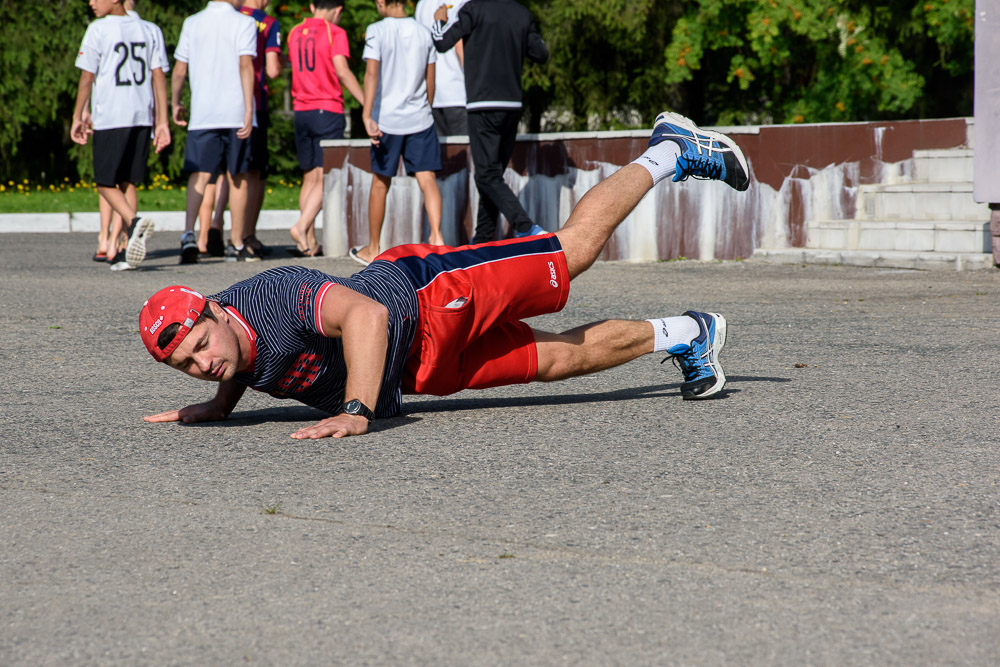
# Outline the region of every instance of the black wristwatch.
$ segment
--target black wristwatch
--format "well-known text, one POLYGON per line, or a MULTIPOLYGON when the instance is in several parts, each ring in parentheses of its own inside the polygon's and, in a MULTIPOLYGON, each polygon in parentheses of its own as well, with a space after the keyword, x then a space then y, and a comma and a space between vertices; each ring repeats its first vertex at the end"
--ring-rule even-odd
POLYGON ((353 399, 343 403, 336 414, 344 414, 359 415, 365 417, 370 422, 374 420, 374 412, 358 399, 353 399))

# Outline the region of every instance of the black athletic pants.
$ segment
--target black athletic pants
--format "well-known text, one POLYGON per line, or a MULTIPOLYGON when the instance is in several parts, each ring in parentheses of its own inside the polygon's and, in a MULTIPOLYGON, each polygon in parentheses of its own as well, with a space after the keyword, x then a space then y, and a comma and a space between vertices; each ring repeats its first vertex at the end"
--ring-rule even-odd
POLYGON ((468 110, 468 125, 471 153, 475 171, 475 181, 479 196, 479 202, 476 227, 472 244, 494 241, 499 213, 503 214, 516 231, 527 232, 533 223, 517 198, 503 180, 503 173, 513 152, 521 109, 501 110, 468 110))

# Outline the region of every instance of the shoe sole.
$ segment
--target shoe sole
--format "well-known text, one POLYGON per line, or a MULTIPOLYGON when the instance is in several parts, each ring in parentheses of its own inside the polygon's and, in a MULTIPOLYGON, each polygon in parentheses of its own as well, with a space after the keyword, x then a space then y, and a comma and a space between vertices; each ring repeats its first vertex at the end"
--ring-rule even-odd
POLYGON ((147 251, 146 246, 146 242, 154 230, 154 225, 153 221, 147 218, 142 218, 136 223, 137 228, 134 230, 129 239, 126 247, 125 260, 131 268, 137 267, 145 258, 147 251))
POLYGON ((716 382, 706 391, 697 395, 684 396, 684 400, 700 400, 708 398, 720 392, 724 388, 726 381, 724 370, 718 360, 719 355, 725 344, 727 335, 727 321, 722 315, 715 313, 706 313, 715 319, 715 337, 709 352, 708 364, 716 375, 716 382))
MULTIPOLYGON (((726 135, 701 128, 688 118, 673 112, 663 112, 658 115, 654 124, 654 131, 664 120, 669 124, 678 126, 695 134, 703 135, 726 146, 733 153, 740 165, 749 183, 749 169, 747 161, 742 151, 736 143, 726 135)), ((744 187, 744 191, 748 188, 744 187)))

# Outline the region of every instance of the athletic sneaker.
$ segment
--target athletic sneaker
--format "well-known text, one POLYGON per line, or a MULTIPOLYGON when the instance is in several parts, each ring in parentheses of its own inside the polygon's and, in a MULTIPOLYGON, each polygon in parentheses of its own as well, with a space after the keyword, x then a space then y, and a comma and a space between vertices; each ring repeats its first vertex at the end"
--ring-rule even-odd
POLYGON ((187 231, 183 233, 181 241, 180 264, 190 264, 197 263, 199 252, 196 237, 193 231, 187 231))
POLYGON ((108 260, 110 270, 117 271, 133 270, 136 268, 130 265, 126 260, 126 250, 118 251, 115 256, 108 260))
POLYGON ((523 238, 531 236, 540 235, 547 233, 545 229, 538 225, 533 223, 529 230, 522 232, 515 231, 514 236, 516 238, 523 238))
POLYGON ((142 218, 136 217, 132 221, 129 231, 129 236, 125 251, 124 258, 130 268, 135 268, 144 260, 147 251, 146 246, 146 242, 154 230, 154 225, 153 221, 147 218, 142 218))
POLYGON ((673 182, 685 181, 689 176, 697 179, 722 181, 739 191, 746 191, 749 185, 749 171, 745 156, 737 144, 724 134, 701 129, 688 118, 672 112, 663 112, 658 116, 648 145, 652 147, 666 140, 672 140, 679 145, 681 152, 677 159, 673 182))
POLYGON ((684 382, 681 387, 682 398, 686 400, 707 398, 722 390, 726 381, 724 372, 717 358, 726 342, 726 319, 719 314, 688 311, 684 313, 698 322, 701 333, 688 345, 678 344, 668 349, 675 363, 684 373, 684 382))
POLYGON ((208 237, 206 245, 207 250, 206 254, 213 257, 225 257, 225 245, 223 241, 221 230, 214 228, 210 228, 208 231, 208 237))
POLYGON ((238 250, 234 246, 231 242, 225 249, 225 262, 251 262, 260 261, 260 257, 254 254, 248 245, 238 250))

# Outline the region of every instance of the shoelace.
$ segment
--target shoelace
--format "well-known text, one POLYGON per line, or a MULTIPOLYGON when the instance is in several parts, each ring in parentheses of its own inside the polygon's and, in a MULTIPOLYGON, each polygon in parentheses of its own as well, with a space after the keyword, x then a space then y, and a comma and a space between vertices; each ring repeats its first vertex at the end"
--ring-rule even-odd
POLYGON ((683 156, 679 156, 676 163, 679 168, 683 178, 690 176, 703 179, 720 180, 722 176, 723 166, 721 159, 717 158, 703 157, 690 158, 683 156))
POLYGON ((671 360, 674 366, 683 372, 685 383, 701 378, 704 365, 700 363, 700 359, 692 346, 688 351, 683 353, 669 356, 662 360, 661 364, 665 363, 667 360, 671 360))

